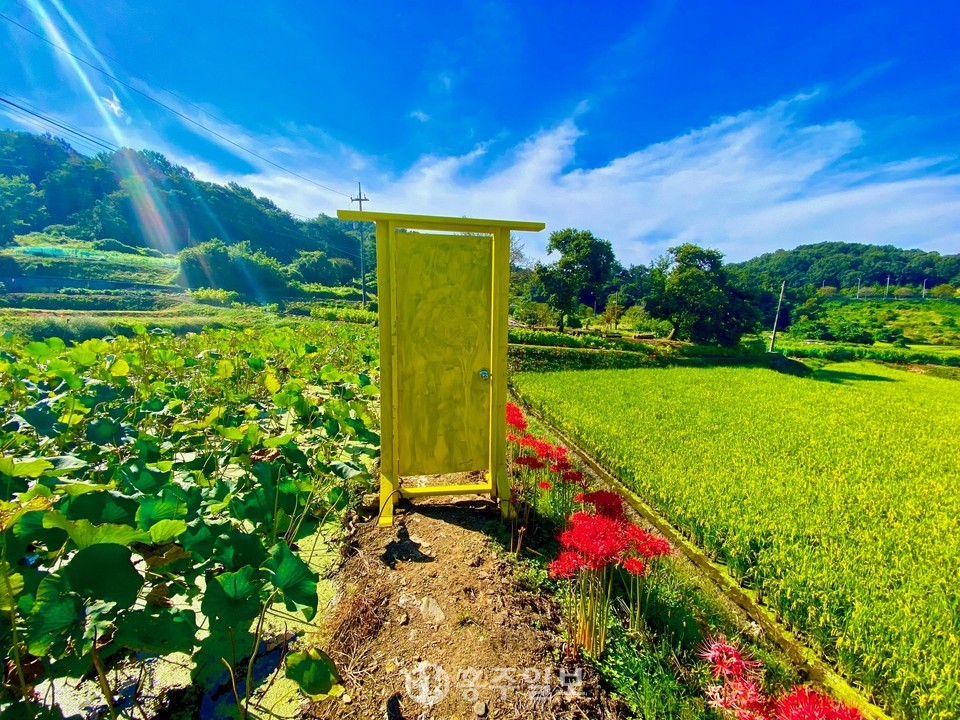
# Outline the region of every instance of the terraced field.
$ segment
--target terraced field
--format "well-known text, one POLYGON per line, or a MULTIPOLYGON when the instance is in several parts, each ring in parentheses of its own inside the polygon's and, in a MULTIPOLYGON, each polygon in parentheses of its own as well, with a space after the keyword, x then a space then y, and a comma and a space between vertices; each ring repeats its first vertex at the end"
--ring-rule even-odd
POLYGON ((960 718, 960 479, 960 449, 956 423, 960 383, 860 362, 830 365, 805 379, 756 368, 675 368, 519 374, 513 380, 522 397, 572 436, 730 568, 743 583, 758 590, 766 603, 896 715, 911 718, 960 718))

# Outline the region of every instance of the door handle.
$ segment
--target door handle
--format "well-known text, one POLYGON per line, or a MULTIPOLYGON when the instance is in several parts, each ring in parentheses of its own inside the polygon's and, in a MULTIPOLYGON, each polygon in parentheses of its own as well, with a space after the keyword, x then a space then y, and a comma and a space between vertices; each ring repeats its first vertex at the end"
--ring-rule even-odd
POLYGON ((488 369, 484 368, 479 371, 479 376, 481 380, 486 381, 490 380, 490 373, 488 369))

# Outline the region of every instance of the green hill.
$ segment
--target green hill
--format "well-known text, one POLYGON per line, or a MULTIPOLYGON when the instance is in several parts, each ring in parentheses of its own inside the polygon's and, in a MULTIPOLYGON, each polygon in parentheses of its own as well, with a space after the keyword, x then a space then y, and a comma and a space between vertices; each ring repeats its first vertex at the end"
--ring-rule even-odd
MULTIPOLYGON (((228 247, 245 243, 251 254, 259 252, 284 264, 295 262, 303 253, 322 252, 351 278, 358 277, 359 244, 353 226, 323 215, 305 221, 278 207, 271 199, 256 196, 251 190, 234 183, 222 185, 197 179, 189 169, 174 164, 157 151, 123 149, 90 157, 78 153, 64 141, 45 135, 6 131, 0 133, 0 246, 11 243, 14 237, 54 226, 60 234, 87 241, 110 239, 132 248, 149 248, 164 254, 174 254, 217 237, 228 247)), ((372 272, 376 253, 367 252, 372 272)), ((330 279, 310 278, 309 282, 323 282, 330 279)))

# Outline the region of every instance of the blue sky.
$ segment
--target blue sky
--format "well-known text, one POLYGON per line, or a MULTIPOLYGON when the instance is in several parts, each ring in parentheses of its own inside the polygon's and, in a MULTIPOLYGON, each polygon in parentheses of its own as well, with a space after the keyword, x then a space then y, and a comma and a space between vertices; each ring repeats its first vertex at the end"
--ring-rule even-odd
MULTIPOLYGON (((960 253, 960 6, 955 2, 519 2, 270 3, 0 0, 2 14, 237 143, 341 193, 350 193, 362 179, 372 209, 546 220, 549 229, 580 226, 612 241, 623 262, 646 262, 677 242, 691 241, 718 248, 737 261, 775 248, 825 240, 874 242, 960 253)), ((71 58, 0 17, 0 96, 15 98, 119 145, 157 149, 209 180, 241 182, 300 215, 331 214, 348 199, 302 181, 240 150, 71 58)), ((0 126, 36 130, 21 115, 7 111, 0 126)), ((529 254, 541 257, 548 233, 525 238, 529 254)))

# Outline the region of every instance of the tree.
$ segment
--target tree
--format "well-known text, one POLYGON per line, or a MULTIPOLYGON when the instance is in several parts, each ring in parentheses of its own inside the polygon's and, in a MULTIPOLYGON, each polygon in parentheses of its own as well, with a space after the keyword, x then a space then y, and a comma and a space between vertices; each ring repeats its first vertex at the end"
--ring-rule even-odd
POLYGON ((42 195, 25 174, 11 177, 0 176, 0 244, 6 244, 12 241, 15 235, 33 230, 42 228, 45 223, 46 213, 42 195))
POLYGON ((667 254, 654 263, 651 272, 654 287, 645 304, 651 315, 669 321, 674 327, 673 335, 695 342, 725 345, 736 345, 744 333, 757 327, 760 317, 749 293, 737 286, 728 275, 723 266, 721 253, 688 243, 668 250, 667 254))
POLYGON ((538 284, 542 290, 545 302, 558 316, 559 331, 563 333, 565 316, 571 313, 578 307, 577 292, 580 286, 575 275, 570 267, 563 267, 558 263, 545 264, 537 263, 534 269, 534 282, 538 284))
POLYGON ((596 237, 590 231, 568 228, 551 233, 547 247, 547 253, 559 252, 560 256, 556 264, 569 276, 576 289, 578 303, 592 306, 605 296, 604 292, 616 272, 621 268, 615 256, 610 242, 596 237))
POLYGON ((930 290, 930 294, 932 297, 943 298, 952 298, 955 292, 953 286, 948 283, 944 283, 935 286, 930 290))
POLYGON ((560 257, 554 262, 549 264, 537 263, 534 269, 533 281, 542 291, 544 300, 557 313, 559 329, 563 331, 566 316, 574 313, 581 304, 593 306, 615 273, 620 268, 609 242, 596 237, 589 231, 568 228, 551 233, 547 247, 548 255, 559 251, 560 257))

